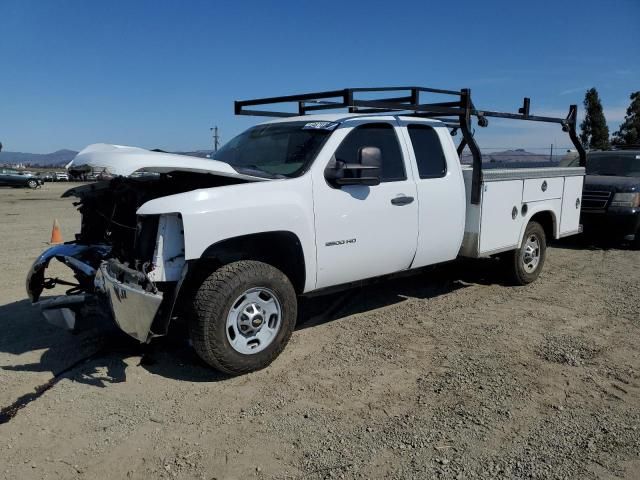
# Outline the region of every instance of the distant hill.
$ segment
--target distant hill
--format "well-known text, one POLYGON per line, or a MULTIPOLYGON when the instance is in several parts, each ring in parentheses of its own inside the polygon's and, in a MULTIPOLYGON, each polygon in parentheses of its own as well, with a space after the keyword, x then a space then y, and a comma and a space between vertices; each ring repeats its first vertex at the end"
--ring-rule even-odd
MULTIPOLYGON (((37 154, 21 152, 12 152, 6 151, 0 152, 0 165, 21 164, 32 166, 55 167, 61 167, 66 165, 76 156, 78 152, 67 149, 63 149, 47 154, 37 154)), ((168 152, 182 155, 186 155, 203 158, 207 158, 213 152, 210 150, 198 150, 186 152, 168 152)))
MULTIPOLYGON (((509 165, 513 165, 523 167, 532 167, 555 166, 565 154, 555 155, 550 159, 549 154, 540 154, 529 152, 523 149, 515 149, 513 150, 507 150, 499 152, 482 152, 482 155, 484 168, 499 167, 509 165)), ((462 163, 467 164, 472 164, 472 155, 468 152, 464 152, 462 156, 462 163)))
POLYGON ((22 164, 34 166, 43 166, 58 167, 66 165, 71 160, 75 157, 78 152, 66 149, 62 149, 48 154, 38 154, 19 152, 14 152, 4 151, 0 152, 0 164, 22 164))

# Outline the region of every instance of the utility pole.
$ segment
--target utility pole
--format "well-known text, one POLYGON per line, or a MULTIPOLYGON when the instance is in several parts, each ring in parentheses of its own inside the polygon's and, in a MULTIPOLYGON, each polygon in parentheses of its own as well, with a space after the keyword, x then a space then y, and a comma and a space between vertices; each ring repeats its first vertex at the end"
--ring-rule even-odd
POLYGON ((215 127, 211 127, 210 129, 212 133, 214 150, 214 153, 216 153, 218 149, 219 145, 220 137, 218 133, 218 128, 216 125, 215 127))
POLYGON ((549 159, 551 163, 553 160, 553 144, 552 142, 550 149, 550 157, 549 159))

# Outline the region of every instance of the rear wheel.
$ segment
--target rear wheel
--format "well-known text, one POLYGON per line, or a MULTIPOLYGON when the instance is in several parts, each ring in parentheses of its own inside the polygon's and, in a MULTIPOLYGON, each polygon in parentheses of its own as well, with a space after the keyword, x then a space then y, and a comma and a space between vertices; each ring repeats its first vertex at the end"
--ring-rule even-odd
POLYGON ((297 301, 294 289, 286 275, 271 265, 255 261, 239 261, 224 266, 212 273, 202 284, 195 295, 189 329, 194 348, 200 357, 212 367, 229 374, 238 375, 266 367, 279 355, 286 345, 293 331, 297 316, 297 301))
POLYGON ((525 232, 520 248, 508 253, 504 258, 511 278, 514 283, 518 285, 525 285, 535 281, 538 277, 543 267, 546 257, 546 236, 543 228, 538 222, 530 222, 527 226, 525 232))

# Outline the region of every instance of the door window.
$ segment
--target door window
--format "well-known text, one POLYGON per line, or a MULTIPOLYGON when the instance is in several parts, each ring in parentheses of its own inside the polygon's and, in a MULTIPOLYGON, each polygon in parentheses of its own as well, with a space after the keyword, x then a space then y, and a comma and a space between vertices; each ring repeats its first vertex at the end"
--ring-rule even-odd
POLYGON ((406 175, 402 153, 394 128, 391 124, 385 123, 373 123, 361 125, 355 128, 351 131, 343 141, 337 150, 335 156, 336 160, 348 163, 358 163, 358 151, 363 147, 370 146, 380 148, 382 156, 381 182, 389 182, 406 180, 406 175))
POLYGON ((435 178, 439 178, 445 176, 447 167, 445 155, 440 141, 436 131, 432 127, 425 125, 414 124, 408 126, 408 131, 415 155, 417 163, 419 175, 420 179, 435 178))

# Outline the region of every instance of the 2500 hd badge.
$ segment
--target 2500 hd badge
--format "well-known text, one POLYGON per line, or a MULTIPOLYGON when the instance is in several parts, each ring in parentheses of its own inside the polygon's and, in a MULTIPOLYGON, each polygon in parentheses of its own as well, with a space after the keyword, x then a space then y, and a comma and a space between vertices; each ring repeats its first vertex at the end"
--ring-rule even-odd
POLYGON ((357 239, 354 238, 350 239, 342 240, 326 242, 324 246, 335 246, 347 244, 351 244, 356 243, 356 240, 357 239))

